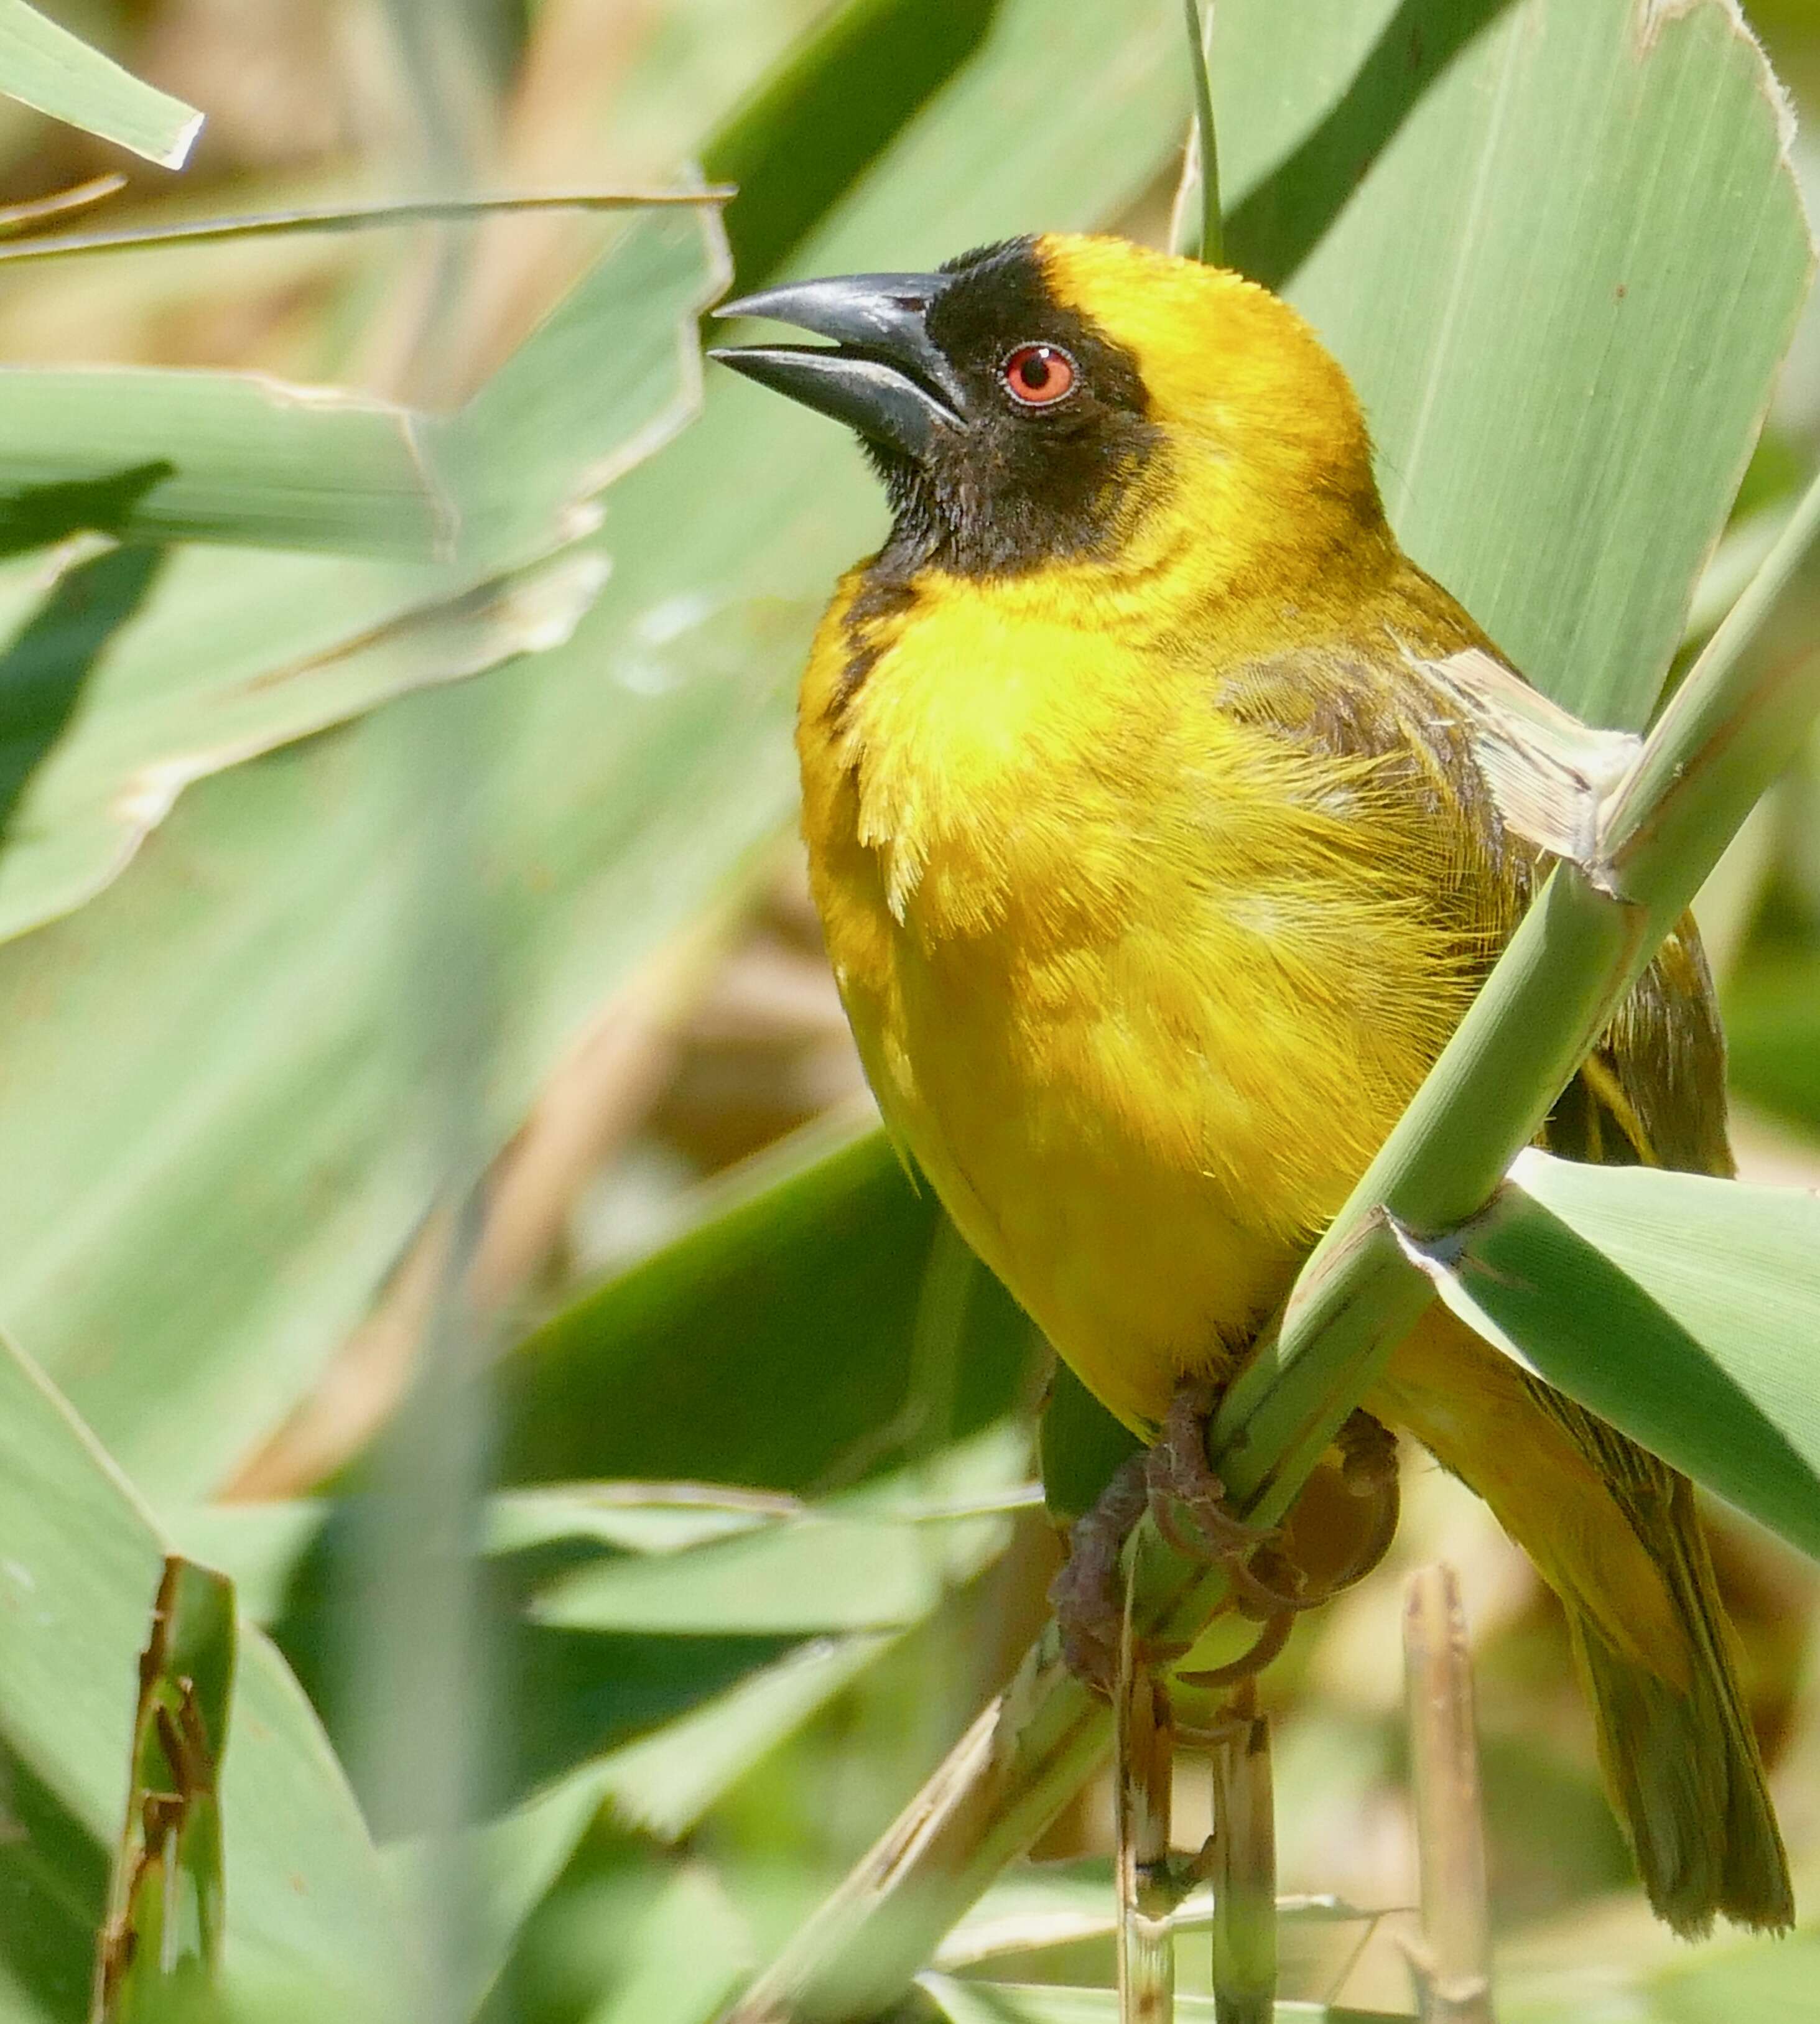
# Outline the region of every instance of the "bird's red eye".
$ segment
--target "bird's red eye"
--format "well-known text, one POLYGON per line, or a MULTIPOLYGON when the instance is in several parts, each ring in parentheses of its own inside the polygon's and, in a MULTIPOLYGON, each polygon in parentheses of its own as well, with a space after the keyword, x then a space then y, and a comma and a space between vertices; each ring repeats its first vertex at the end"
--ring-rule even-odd
POLYGON ((1001 377, 1008 392, 1021 405, 1038 407, 1053 405, 1067 395, 1075 386, 1077 374, 1073 361, 1059 348, 1043 343, 1026 343, 1010 352, 1000 367, 1001 377))

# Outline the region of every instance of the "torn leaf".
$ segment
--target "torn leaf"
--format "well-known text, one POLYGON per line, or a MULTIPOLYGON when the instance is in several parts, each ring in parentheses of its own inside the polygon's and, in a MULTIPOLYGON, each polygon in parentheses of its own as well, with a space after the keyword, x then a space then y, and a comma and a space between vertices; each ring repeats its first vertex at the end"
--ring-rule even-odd
POLYGON ((1576 864, 1603 889, 1609 889, 1603 869, 1602 831, 1607 813, 1642 746, 1638 735, 1588 726, 1481 648, 1469 648, 1439 662, 1407 656, 1448 708, 1456 713, 1497 808, 1509 828, 1541 849, 1576 864))
POLYGON ((92 2014, 94 2024, 135 2024, 152 2018, 205 2018, 211 2014, 225 1925, 223 1844, 218 1789, 235 1662, 236 1634, 232 1585, 224 1577, 174 1555, 167 1556, 153 1610, 151 1636, 140 1660, 140 1685, 125 1824, 97 1950, 92 2014))

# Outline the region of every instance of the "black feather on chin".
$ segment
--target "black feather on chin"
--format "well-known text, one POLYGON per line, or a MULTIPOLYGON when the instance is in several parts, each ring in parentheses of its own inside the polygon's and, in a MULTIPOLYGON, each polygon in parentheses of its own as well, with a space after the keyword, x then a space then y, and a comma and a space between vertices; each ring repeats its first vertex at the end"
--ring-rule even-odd
POLYGON ((916 603, 917 578, 929 570, 978 580, 1013 576, 1060 560, 1110 552, 1118 538, 1129 492, 1162 441, 1134 357, 1083 316, 1055 299, 1033 241, 1018 239, 983 249, 946 264, 955 280, 931 306, 927 327, 966 388, 965 426, 940 436, 922 459, 866 438, 861 446, 886 493, 893 519, 890 538, 869 564, 846 617, 847 657, 828 713, 838 722, 862 688, 901 618, 916 603), (1011 350, 1032 341, 1058 345, 1076 364, 1077 390, 1051 409, 1019 409, 1003 387, 1000 367, 1011 350))
POLYGON ((944 522, 930 476, 919 464, 889 446, 863 439, 861 446, 884 491, 893 516, 892 535, 872 566, 876 569, 890 559, 891 574, 905 575, 936 560, 944 541, 944 522))

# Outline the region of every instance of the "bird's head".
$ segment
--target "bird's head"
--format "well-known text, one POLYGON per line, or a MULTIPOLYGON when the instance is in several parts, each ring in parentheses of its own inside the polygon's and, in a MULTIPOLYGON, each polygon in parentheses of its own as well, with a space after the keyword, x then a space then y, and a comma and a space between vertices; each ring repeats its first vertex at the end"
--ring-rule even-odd
POLYGON ((856 429, 882 475, 907 559, 963 575, 1003 578, 1065 562, 1153 571, 1172 549, 1226 578, 1274 578, 1348 544, 1385 540, 1364 423, 1345 375, 1296 313, 1267 291, 1233 273, 1107 237, 1048 235, 986 247, 930 273, 878 273, 789 284, 727 305, 721 313, 788 322, 832 344, 725 348, 711 354, 738 371, 856 429))

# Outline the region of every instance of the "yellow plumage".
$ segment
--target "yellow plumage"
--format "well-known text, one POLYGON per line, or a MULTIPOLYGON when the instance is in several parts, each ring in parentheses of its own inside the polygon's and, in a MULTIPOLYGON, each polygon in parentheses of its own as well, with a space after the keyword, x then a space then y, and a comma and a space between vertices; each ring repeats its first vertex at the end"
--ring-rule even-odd
MULTIPOLYGON (((1464 746, 1411 664, 1488 644, 1461 608, 1403 556, 1382 516, 1359 408, 1340 368, 1282 303, 1238 278, 1104 240, 1048 239, 988 253, 932 286, 917 383, 954 411, 915 456, 879 452, 900 514, 893 545, 845 578, 819 632, 802 690, 798 739, 813 886, 836 977, 882 1111, 961 1230, 1092 1392, 1135 1429, 1152 1429, 1182 1377, 1230 1370, 1420 1083, 1527 901, 1534 854, 1505 833, 1464 746), (1058 347, 1070 377, 1048 416, 992 361, 1033 341, 1058 347)), ((1688 1930, 1721 1910, 1752 1923, 1786 1921, 1787 1881, 1687 1484, 1440 1315, 1400 1350, 1370 1408, 1416 1435, 1487 1499, 1566 1603, 1598 1712, 1608 1778, 1658 1909, 1688 1930)), ((1691 931, 1668 948, 1556 1118, 1564 1150, 1726 1170, 1720 1045, 1691 931)))
POLYGON ((1477 979, 1455 926, 1429 904, 1448 874, 1444 835, 1374 789, 1368 764, 1323 759, 1215 706, 1246 659, 1286 650, 1257 628, 1229 664, 1203 633, 1118 643, 1066 621, 1065 601, 1036 585, 927 590, 845 710, 830 711, 849 651, 843 618, 851 581, 824 623, 804 688, 801 735, 807 825, 831 958, 880 1104, 961 1225, 1095 1392, 1133 1425, 1159 1419, 1176 1380, 1249 1335, 1371 1155, 1461 1013, 1477 979), (1206 706, 1180 707, 1191 685, 1206 706))

